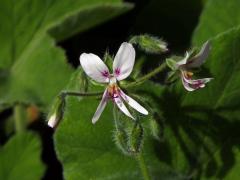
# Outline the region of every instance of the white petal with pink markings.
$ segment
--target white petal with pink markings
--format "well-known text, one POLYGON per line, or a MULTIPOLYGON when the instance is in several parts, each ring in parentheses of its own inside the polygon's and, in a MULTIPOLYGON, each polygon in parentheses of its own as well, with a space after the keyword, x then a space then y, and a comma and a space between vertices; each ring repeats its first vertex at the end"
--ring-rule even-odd
POLYGON ((123 43, 122 44, 119 49, 114 59, 113 66, 114 75, 117 79, 118 81, 122 80, 126 78, 131 74, 135 61, 135 51, 133 47, 130 43, 125 43, 127 42, 123 43))
POLYGON ((109 76, 110 74, 108 68, 104 63, 99 57, 95 55, 90 53, 91 54, 83 53, 80 57, 80 62, 82 67, 86 74, 94 80, 100 83, 108 83, 109 81, 109 76))

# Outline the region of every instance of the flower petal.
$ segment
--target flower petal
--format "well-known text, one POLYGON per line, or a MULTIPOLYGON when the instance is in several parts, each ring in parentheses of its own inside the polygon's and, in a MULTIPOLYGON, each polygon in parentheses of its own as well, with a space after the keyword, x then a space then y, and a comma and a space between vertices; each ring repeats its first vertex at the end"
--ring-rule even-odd
POLYGON ((207 58, 210 51, 210 45, 209 41, 208 41, 204 43, 202 47, 200 52, 188 61, 186 65, 188 69, 189 68, 196 68, 200 66, 204 63, 207 58))
POLYGON ((94 80, 101 83, 108 83, 109 81, 109 73, 110 75, 108 68, 104 63, 99 57, 95 55, 90 53, 91 54, 83 53, 80 57, 80 63, 82 67, 86 74, 94 80))
POLYGON ((185 65, 186 64, 189 57, 190 56, 188 52, 186 52, 184 59, 181 60, 176 63, 177 66, 180 67, 185 65))
POLYGON ((210 82, 213 78, 208 78, 198 79, 194 80, 186 77, 185 78, 184 73, 182 73, 181 77, 183 85, 184 85, 185 89, 189 91, 193 91, 201 88, 204 88, 206 83, 210 82))
POLYGON ((139 112, 145 115, 148 115, 148 111, 137 102, 133 99, 125 94, 121 89, 120 91, 120 95, 124 100, 126 102, 133 108, 139 112))
POLYGON ((107 103, 107 89, 105 90, 100 103, 98 106, 96 111, 92 119, 92 123, 95 124, 98 120, 103 111, 104 110, 107 103))
POLYGON ((118 96, 119 97, 115 97, 114 100, 114 101, 120 110, 127 116, 135 120, 135 119, 130 113, 124 104, 121 98, 118 96))
POLYGON ((135 51, 132 45, 129 43, 123 42, 125 43, 122 43, 114 59, 113 66, 114 75, 119 81, 124 79, 129 76, 132 71, 134 65, 135 59, 135 51))
POLYGON ((189 83, 185 81, 183 77, 182 78, 181 77, 184 88, 188 91, 193 91, 197 89, 192 88, 189 83))

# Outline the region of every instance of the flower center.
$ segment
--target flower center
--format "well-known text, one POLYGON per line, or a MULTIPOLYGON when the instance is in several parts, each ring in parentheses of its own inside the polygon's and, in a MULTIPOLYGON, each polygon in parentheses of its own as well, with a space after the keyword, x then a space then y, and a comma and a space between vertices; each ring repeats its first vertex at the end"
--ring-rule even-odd
POLYGON ((193 73, 188 71, 184 71, 184 75, 187 79, 191 79, 193 75, 193 73))
POLYGON ((107 86, 108 96, 112 99, 120 97, 119 96, 119 88, 116 83, 114 84, 109 84, 108 88, 107 86))
POLYGON ((119 94, 120 90, 117 84, 117 81, 115 77, 113 76, 111 76, 109 82, 109 84, 107 88, 109 98, 111 98, 111 99, 119 97, 119 94))

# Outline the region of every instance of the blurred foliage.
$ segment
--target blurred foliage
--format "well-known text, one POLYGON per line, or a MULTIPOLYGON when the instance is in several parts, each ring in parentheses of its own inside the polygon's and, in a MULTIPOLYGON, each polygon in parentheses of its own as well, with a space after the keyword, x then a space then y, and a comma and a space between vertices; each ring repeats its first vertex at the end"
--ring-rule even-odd
POLYGON ((94 0, 90 1, 86 0, 55 1, 51 0, 18 1, 14 2, 6 0, 2 2, 0 9, 0 22, 5 25, 0 27, 0 38, 3 46, 0 49, 0 71, 1 69, 0 100, 1 103, 12 104, 16 102, 33 103, 46 107, 66 84, 73 70, 68 64, 63 50, 56 46, 53 38, 49 36, 46 32, 51 29, 51 34, 58 39, 63 39, 73 34, 87 29, 119 14, 131 8, 130 4, 124 4, 119 0, 94 0), (88 20, 86 16, 90 18, 88 20))
MULTIPOLYGON (((57 46, 55 41, 59 41, 69 37, 76 33, 82 32, 92 27, 123 13, 132 8, 132 4, 124 3, 120 0, 71 0, 67 1, 61 0, 34 0, 14 1, 2 0, 0 8, 0 37, 1 41, 0 56, 0 106, 1 112, 18 104, 25 106, 26 104, 37 105, 36 110, 39 107, 46 112, 54 98, 66 85, 74 69, 67 63, 67 59, 63 50, 57 46)), ((44 174, 44 166, 41 162, 40 155, 42 149, 39 139, 32 134, 26 132, 12 136, 0 151, 0 179, 41 179, 44 174)), ((13 131, 12 124, 7 123, 3 123, 6 127, 1 129, 5 131, 0 135, 7 136, 12 135, 13 131)), ((16 117, 20 119, 14 122, 25 122, 27 117, 16 117)), ((16 118, 14 113, 4 120, 9 122, 9 119, 16 118)), ((15 123, 15 129, 22 125, 15 123)))
POLYGON ((5 179, 14 180, 18 179, 25 180, 40 179, 43 177, 45 168, 43 164, 40 159, 42 150, 41 143, 39 138, 36 134, 28 132, 24 132, 13 136, 1 149, 0 147, 0 179, 5 179))

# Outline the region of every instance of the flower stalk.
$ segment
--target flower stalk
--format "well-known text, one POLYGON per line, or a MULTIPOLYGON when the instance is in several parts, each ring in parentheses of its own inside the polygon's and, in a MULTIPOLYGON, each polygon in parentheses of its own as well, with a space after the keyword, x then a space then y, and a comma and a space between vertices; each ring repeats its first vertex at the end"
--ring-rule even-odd
POLYGON ((157 74, 163 71, 167 66, 165 62, 163 63, 158 67, 154 69, 154 70, 142 77, 138 79, 134 82, 128 84, 123 87, 125 88, 130 88, 140 85, 146 81, 147 80, 148 80, 157 74))
POLYGON ((102 92, 82 92, 68 91, 64 91, 60 93, 65 97, 66 96, 82 96, 80 97, 89 96, 100 96, 104 93, 102 92))
POLYGON ((143 176, 144 180, 151 180, 151 178, 146 164, 142 153, 140 152, 141 153, 137 153, 135 157, 139 165, 141 172, 143 176))

